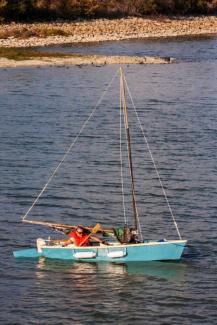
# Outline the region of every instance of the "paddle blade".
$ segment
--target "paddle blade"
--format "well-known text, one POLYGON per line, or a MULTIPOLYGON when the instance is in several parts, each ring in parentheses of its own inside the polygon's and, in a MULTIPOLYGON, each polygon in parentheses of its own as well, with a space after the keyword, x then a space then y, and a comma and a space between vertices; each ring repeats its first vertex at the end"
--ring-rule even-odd
POLYGON ((93 227, 91 233, 93 233, 91 234, 96 233, 100 230, 101 230, 101 226, 99 223, 97 224, 93 227))

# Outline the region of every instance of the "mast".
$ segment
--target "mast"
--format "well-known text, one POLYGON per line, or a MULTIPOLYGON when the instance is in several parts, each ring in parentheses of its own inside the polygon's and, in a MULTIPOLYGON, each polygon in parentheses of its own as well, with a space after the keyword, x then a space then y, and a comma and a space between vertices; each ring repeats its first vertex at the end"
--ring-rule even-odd
POLYGON ((121 66, 120 71, 120 93, 122 106, 124 117, 124 122, 126 134, 127 142, 128 154, 128 158, 129 172, 131 180, 131 184, 132 204, 133 207, 134 221, 135 228, 138 232, 138 213, 136 201, 135 188, 134 176, 133 169, 132 153, 131 146, 131 139, 129 126, 128 117, 128 111, 126 101, 125 88, 125 84, 123 70, 121 66))

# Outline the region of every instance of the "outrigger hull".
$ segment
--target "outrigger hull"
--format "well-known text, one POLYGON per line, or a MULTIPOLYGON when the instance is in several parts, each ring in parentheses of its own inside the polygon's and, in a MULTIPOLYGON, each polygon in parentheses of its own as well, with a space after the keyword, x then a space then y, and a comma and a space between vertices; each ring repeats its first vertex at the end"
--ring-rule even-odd
POLYGON ((58 259, 79 261, 96 262, 106 261, 109 262, 120 262, 124 263, 131 262, 159 261, 168 260, 179 260, 181 257, 187 241, 185 240, 176 240, 172 241, 158 241, 160 242, 152 241, 147 243, 120 245, 111 245, 107 246, 103 245, 99 246, 79 247, 71 245, 67 247, 43 245, 38 249, 28 249, 17 251, 13 253, 16 258, 34 258, 43 257, 53 259, 58 259))

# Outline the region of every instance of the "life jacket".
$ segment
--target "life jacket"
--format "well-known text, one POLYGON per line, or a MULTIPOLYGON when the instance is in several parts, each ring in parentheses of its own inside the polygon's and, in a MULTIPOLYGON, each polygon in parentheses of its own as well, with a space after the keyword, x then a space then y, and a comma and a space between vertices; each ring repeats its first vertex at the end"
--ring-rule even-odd
POLYGON ((68 236, 73 239, 73 241, 76 246, 88 246, 90 245, 89 241, 89 237, 88 234, 84 234, 81 236, 78 235, 76 231, 72 231, 74 232, 71 232, 68 236), (82 245, 81 244, 82 242, 82 245))

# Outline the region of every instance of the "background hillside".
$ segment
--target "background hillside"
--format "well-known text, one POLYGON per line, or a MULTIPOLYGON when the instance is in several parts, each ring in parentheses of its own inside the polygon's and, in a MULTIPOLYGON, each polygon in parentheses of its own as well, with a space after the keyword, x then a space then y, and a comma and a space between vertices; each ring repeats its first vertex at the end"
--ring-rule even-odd
POLYGON ((163 14, 174 15, 180 15, 217 14, 217 0, 0 0, 0 22, 11 21, 28 21, 64 19, 74 20, 80 18, 110 18, 130 16, 139 16, 163 14))

